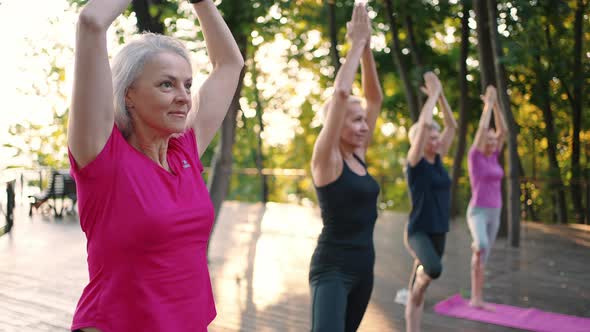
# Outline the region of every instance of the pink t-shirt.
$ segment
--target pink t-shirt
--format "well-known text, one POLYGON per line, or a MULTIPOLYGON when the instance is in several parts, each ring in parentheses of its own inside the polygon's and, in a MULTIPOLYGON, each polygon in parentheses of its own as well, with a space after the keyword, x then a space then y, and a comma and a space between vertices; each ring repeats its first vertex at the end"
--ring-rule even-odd
POLYGON ((498 161, 499 151, 496 151, 490 155, 488 157, 473 146, 468 153, 468 165, 472 195, 470 205, 472 206, 488 208, 501 208, 502 204, 502 200, 501 183, 504 173, 502 168, 498 161))
POLYGON ((77 183, 81 227, 87 238, 89 281, 82 294, 73 319, 72 330, 94 326, 104 332, 153 331, 205 331, 216 315, 207 263, 206 251, 214 217, 214 210, 206 187, 201 175, 203 168, 198 157, 195 134, 192 129, 169 141, 167 160, 173 173, 166 171, 130 145, 115 126, 107 143, 97 158, 84 168, 79 169, 70 153, 71 172, 77 183))

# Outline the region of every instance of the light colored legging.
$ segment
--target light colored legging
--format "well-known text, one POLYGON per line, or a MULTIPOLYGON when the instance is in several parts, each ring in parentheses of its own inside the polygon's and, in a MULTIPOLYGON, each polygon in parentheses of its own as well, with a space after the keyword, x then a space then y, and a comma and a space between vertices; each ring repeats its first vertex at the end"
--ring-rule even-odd
POLYGON ((467 221, 473 240, 472 247, 482 251, 482 259, 483 263, 487 262, 491 249, 493 246, 499 229, 501 212, 501 208, 488 208, 472 206, 469 206, 467 213, 467 221))

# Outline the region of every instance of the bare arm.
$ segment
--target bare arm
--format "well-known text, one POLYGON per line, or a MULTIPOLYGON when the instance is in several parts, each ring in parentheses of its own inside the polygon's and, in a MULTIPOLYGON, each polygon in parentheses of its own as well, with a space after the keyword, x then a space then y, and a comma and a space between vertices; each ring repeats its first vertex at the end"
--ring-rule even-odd
POLYGON ((244 65, 244 61, 237 44, 231 33, 212 0, 205 0, 194 5, 204 36, 210 60, 213 66, 212 71, 201 87, 193 105, 198 104, 198 109, 193 111, 189 119, 188 125, 194 129, 197 139, 199 157, 203 154, 218 130, 229 108, 239 82, 240 74, 244 65))
POLYGON ((380 84, 375 62, 370 46, 368 41, 363 53, 361 61, 362 81, 362 85, 365 99, 367 103, 366 107, 367 115, 367 124, 369 128, 369 134, 363 151, 359 151, 358 154, 361 158, 364 158, 367 149, 371 141, 379 114, 380 113, 383 100, 383 96, 382 89, 380 84))
POLYGON ((486 95, 482 98, 484 102, 484 106, 475 137, 473 144, 479 151, 483 152, 485 148, 484 146, 485 142, 484 135, 486 135, 489 128, 492 114, 492 106, 496 103, 495 94, 495 89, 491 86, 486 89, 486 95))
POLYGON ((453 115, 452 110, 444 94, 441 89, 441 93, 439 99, 439 104, 441 108, 443 113, 443 117, 445 126, 441 136, 441 143, 439 151, 440 157, 446 156, 449 150, 455 136, 456 131, 458 127, 453 115))
POLYGON ((114 121, 113 90, 111 72, 107 52, 106 31, 112 23, 127 7, 132 0, 91 0, 83 9, 78 19, 76 39, 74 79, 71 108, 69 114, 68 137, 68 146, 80 169, 95 159, 106 143, 111 133, 114 121))
POLYGON ((432 124, 433 120, 433 110, 436 105, 438 99, 441 92, 441 86, 437 79, 435 80, 436 76, 432 77, 434 74, 429 72, 424 75, 426 87, 424 91, 429 96, 421 111, 417 124, 417 132, 408 152, 407 159, 410 166, 413 167, 422 159, 425 145, 427 140, 427 135, 432 124))
POLYGON ((363 53, 369 31, 368 27, 366 10, 357 5, 353 12, 353 17, 348 27, 348 34, 352 44, 351 48, 347 55, 345 63, 341 67, 336 77, 334 87, 334 93, 322 128, 314 146, 314 150, 312 156, 312 175, 316 184, 320 186, 331 182, 337 178, 341 171, 341 156, 339 150, 340 133, 345 119, 347 105, 355 75, 358 69, 361 57, 363 53))
POLYGON ((502 150, 504 144, 507 131, 507 125, 500 105, 500 101, 496 96, 496 101, 493 106, 494 120, 496 127, 496 132, 498 143, 497 142, 498 150, 502 150))

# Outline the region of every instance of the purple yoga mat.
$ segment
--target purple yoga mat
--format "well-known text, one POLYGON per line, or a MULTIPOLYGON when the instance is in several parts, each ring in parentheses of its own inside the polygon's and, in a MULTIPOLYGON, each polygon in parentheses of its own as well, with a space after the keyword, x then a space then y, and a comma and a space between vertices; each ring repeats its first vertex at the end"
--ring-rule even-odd
POLYGON ((438 314, 510 327, 533 331, 546 332, 590 332, 590 318, 586 318, 554 313, 539 310, 532 308, 523 308, 506 305, 489 303, 489 305, 496 310, 490 311, 474 308, 469 305, 469 302, 457 294, 435 305, 434 310, 438 314))

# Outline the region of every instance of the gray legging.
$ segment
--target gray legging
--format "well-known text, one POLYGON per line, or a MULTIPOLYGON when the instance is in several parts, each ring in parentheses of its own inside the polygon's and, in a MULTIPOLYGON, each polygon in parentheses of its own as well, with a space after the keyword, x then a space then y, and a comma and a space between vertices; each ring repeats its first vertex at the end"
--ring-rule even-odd
POLYGON ((373 286, 373 273, 360 274, 346 273, 346 272, 334 270, 335 271, 327 271, 313 277, 310 282, 312 299, 312 332, 353 332, 357 330, 365 313, 371 294, 373 286))
POLYGON ((415 259, 414 267, 410 281, 410 287, 412 287, 417 269, 420 265, 422 265, 426 274, 432 279, 436 279, 442 274, 442 258, 444 251, 446 239, 446 233, 436 234, 418 231, 410 234, 406 234, 406 244, 407 248, 415 259))
POLYGON ((500 224, 501 208, 489 208, 473 206, 469 206, 467 213, 467 221, 473 240, 472 248, 481 251, 482 255, 482 263, 486 263, 497 236, 500 224))

